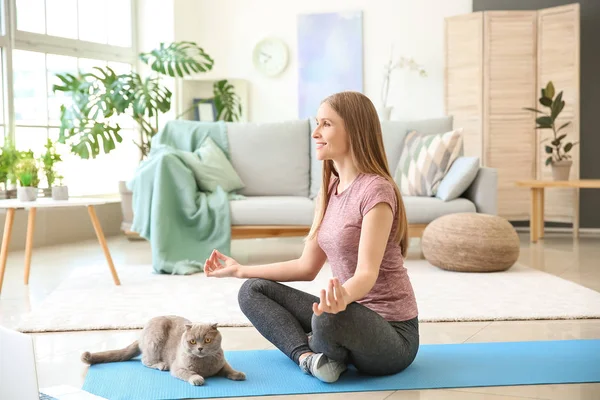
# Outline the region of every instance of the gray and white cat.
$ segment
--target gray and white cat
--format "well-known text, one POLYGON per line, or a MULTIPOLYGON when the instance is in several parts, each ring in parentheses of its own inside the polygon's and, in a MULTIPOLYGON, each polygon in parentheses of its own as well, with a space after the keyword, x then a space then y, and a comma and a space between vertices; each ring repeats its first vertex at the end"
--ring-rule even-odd
POLYGON ((223 376, 232 380, 246 380, 245 373, 234 370, 226 361, 221 345, 222 337, 215 324, 193 324, 187 319, 177 316, 159 316, 151 319, 144 328, 138 340, 123 349, 94 353, 84 352, 80 359, 87 364, 92 364, 125 361, 129 360, 141 354, 143 364, 148 367, 164 371, 169 370, 172 375, 193 385, 203 385, 206 377, 215 376, 223 376))

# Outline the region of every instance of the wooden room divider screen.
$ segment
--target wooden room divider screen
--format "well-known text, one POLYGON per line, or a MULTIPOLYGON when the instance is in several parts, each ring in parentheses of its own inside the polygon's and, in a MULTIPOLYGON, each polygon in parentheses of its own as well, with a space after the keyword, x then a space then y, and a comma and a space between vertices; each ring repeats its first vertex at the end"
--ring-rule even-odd
MULTIPOLYGON (((536 129, 535 114, 522 108, 526 107, 539 108, 540 91, 551 79, 557 92, 562 91, 566 104, 557 123, 572 122, 566 132, 570 141, 579 141, 579 4, 573 4, 534 11, 499 11, 479 12, 446 18, 445 23, 445 108, 447 115, 454 115, 454 127, 463 127, 466 156, 479 156, 482 165, 496 168, 499 174, 498 191, 498 214, 510 220, 529 220, 530 203, 529 190, 515 186, 516 180, 535 179, 551 179, 551 168, 544 165, 545 157, 542 140, 553 133, 536 129)), ((572 190, 555 188, 547 193, 545 214, 547 221, 572 222, 576 210, 572 190)), ((573 161, 570 178, 579 179, 579 145, 572 149, 573 161)))

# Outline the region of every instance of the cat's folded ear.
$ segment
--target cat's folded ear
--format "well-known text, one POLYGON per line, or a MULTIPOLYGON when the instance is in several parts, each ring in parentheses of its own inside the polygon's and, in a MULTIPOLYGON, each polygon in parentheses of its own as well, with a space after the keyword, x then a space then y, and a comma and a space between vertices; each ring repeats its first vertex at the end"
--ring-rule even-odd
POLYGON ((211 323, 211 328, 213 329, 217 329, 218 325, 218 323, 213 323, 212 325, 211 323))
POLYGON ((186 330, 190 330, 192 327, 192 325, 190 324, 185 324, 185 326, 186 330))

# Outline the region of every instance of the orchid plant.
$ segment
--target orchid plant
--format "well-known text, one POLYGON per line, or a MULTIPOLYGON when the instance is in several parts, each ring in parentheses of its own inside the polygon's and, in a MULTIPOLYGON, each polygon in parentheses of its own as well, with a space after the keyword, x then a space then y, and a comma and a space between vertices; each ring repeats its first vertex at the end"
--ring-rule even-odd
POLYGON ((423 66, 415 61, 414 58, 410 57, 401 56, 394 61, 393 50, 394 46, 392 45, 390 49, 390 57, 384 67, 384 76, 381 93, 381 101, 382 107, 387 107, 388 96, 389 92, 390 80, 392 72, 396 70, 406 69, 410 71, 416 71, 422 77, 427 77, 427 72, 423 66))

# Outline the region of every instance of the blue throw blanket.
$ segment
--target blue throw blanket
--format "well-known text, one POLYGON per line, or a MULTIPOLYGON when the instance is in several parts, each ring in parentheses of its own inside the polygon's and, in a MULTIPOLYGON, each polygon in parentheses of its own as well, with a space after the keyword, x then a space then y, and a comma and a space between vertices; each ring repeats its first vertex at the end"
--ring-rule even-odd
POLYGON ((231 226, 229 200, 244 197, 225 192, 219 185, 213 192, 203 192, 198 189, 196 164, 200 159, 193 152, 200 147, 205 138, 210 137, 222 150, 229 159, 226 125, 222 122, 203 122, 176 120, 170 122, 153 138, 150 155, 138 167, 135 176, 127 185, 133 193, 133 207, 134 217, 131 230, 150 241, 152 250, 153 268, 156 273, 181 274, 191 274, 203 271, 203 264, 214 248, 225 254, 230 254, 231 226))

